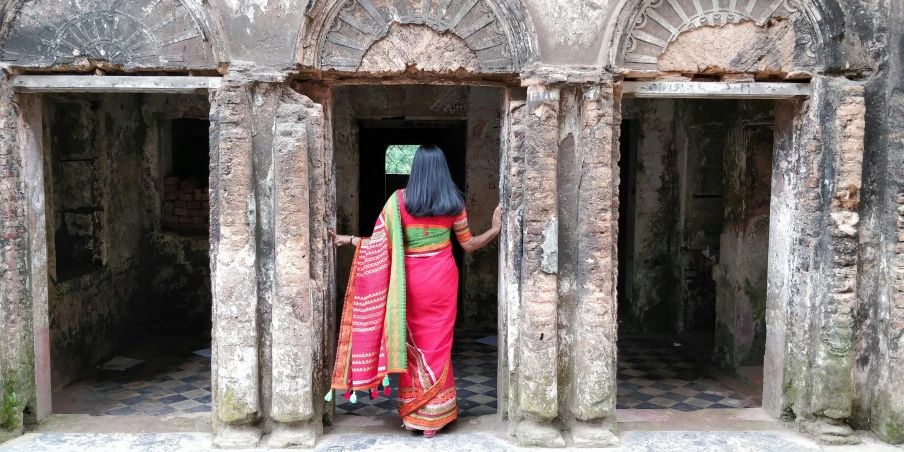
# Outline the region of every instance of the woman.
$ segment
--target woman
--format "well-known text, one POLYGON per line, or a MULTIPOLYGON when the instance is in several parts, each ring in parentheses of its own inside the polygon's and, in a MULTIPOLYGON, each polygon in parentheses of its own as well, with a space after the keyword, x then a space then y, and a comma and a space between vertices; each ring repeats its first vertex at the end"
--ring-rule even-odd
POLYGON ((501 207, 497 206, 490 230, 479 236, 471 236, 462 195, 452 180, 443 152, 436 145, 423 145, 416 150, 407 188, 394 193, 379 216, 371 238, 331 234, 336 246, 353 245, 357 248, 344 305, 332 389, 347 389, 346 397, 356 402, 356 391, 369 391, 375 398, 382 383, 385 395, 389 396, 388 373, 399 373, 399 413, 407 430, 421 430, 427 438, 456 418, 458 412, 451 358, 459 276, 451 246, 452 231, 464 250, 470 252, 480 249, 496 237, 501 227, 501 207))

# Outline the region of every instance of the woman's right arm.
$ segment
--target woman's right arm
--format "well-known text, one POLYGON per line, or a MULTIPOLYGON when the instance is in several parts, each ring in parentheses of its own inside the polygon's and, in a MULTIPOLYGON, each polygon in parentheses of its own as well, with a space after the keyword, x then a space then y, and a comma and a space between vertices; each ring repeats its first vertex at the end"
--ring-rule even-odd
POLYGON ((495 210, 493 215, 492 226, 489 230, 482 234, 477 236, 474 236, 469 240, 460 243, 463 249, 467 252, 473 252, 482 248, 490 242, 499 234, 501 227, 501 220, 502 210, 500 204, 495 210))
POLYGON ((334 246, 338 247, 350 244, 356 247, 361 243, 361 237, 345 235, 338 235, 332 230, 328 230, 329 234, 332 239, 334 246))

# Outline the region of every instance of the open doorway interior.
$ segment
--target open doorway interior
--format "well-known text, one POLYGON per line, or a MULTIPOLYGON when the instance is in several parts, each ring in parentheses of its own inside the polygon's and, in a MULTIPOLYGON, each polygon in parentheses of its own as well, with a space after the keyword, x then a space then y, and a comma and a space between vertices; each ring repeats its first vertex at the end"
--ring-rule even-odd
POLYGON ((618 408, 678 409, 686 412, 709 408, 738 408, 759 406, 762 392, 762 367, 765 351, 765 312, 775 101, 765 100, 624 99, 623 112, 620 206, 619 275, 619 335, 618 408))
MULTIPOLYGON (((467 122, 463 120, 439 121, 388 120, 361 120, 360 125, 360 163, 362 170, 360 174, 360 187, 369 187, 360 194, 360 219, 359 230, 362 236, 368 236, 373 232, 374 222, 389 197, 396 191, 406 187, 415 151, 420 144, 434 144, 443 150, 454 182, 462 191, 466 185, 466 134, 467 122)), ((464 252, 456 240, 452 240, 453 254, 459 270, 459 312, 464 309, 463 303, 465 292, 464 252)), ((457 317, 457 324, 461 330, 462 319, 457 317)))
POLYGON ((78 95, 44 95, 45 197, 48 227, 49 309, 52 400, 54 413, 105 416, 142 415, 157 416, 210 411, 210 348, 211 314, 208 175, 209 167, 208 117, 209 105, 205 95, 78 95))
MULTIPOLYGON (((490 228, 493 210, 498 202, 500 89, 484 87, 407 85, 403 86, 343 86, 334 90, 334 144, 337 166, 338 223, 340 231, 366 236, 371 233, 377 216, 391 193, 406 186, 415 149, 422 144, 435 144, 443 150, 454 181, 464 195, 471 231, 478 233, 490 228)), ((453 238, 453 254, 459 269, 459 287, 452 364, 457 390, 459 418, 496 413, 496 384, 498 363, 496 346, 497 298, 497 248, 495 243, 474 253, 466 254, 453 238)), ((340 398, 336 406, 337 415, 397 416, 397 379, 391 376, 391 397, 358 397, 356 403, 340 398)), ((337 257, 339 293, 344 293, 351 261, 350 250, 340 249, 337 257)), ((336 316, 342 316, 339 304, 336 316)))

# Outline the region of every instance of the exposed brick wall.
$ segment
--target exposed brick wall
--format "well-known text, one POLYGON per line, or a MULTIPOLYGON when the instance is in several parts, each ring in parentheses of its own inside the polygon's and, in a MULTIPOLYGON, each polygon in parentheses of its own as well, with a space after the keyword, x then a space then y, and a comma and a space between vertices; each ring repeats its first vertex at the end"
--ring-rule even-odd
POLYGON ((164 188, 164 228, 169 230, 190 231, 200 231, 209 232, 209 220, 210 214, 209 193, 206 184, 201 184, 197 179, 187 178, 183 180, 178 177, 166 177, 164 188))

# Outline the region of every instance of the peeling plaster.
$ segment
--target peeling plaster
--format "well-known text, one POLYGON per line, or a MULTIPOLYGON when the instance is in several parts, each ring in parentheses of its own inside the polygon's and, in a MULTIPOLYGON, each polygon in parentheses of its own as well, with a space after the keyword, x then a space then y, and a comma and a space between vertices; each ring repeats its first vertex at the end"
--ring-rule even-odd
POLYGON ((558 273, 558 222, 556 217, 552 217, 547 221, 542 234, 542 242, 538 248, 538 253, 541 264, 541 270, 545 273, 550 274, 554 274, 558 273))

